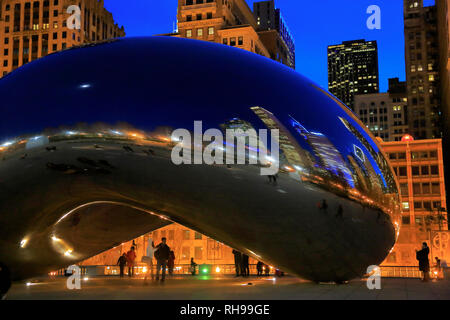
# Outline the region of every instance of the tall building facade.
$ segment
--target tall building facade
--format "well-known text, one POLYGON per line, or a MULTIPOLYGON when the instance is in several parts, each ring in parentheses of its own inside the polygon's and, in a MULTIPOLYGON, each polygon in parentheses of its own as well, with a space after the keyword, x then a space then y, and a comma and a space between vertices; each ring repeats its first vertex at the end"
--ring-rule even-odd
POLYGON ((328 90, 353 110, 354 110, 354 95, 379 93, 379 79, 378 56, 377 41, 355 40, 357 41, 347 41, 337 45, 332 45, 328 47, 328 90))
MULTIPOLYGON (((444 160, 446 163, 450 163, 450 91, 450 19, 449 15, 450 11, 450 0, 441 0, 436 2, 438 15, 438 30, 439 40, 440 62, 441 101, 441 109, 443 116, 443 142, 446 147, 444 151, 444 160)), ((446 181, 447 185, 450 185, 450 170, 446 170, 446 181)), ((448 204, 450 204, 449 197, 448 198, 448 204)))
POLYGON ((272 59, 276 60, 295 69, 295 41, 284 18, 283 17, 280 9, 275 7, 275 0, 271 0, 269 1, 265 1, 255 2, 253 5, 253 12, 256 19, 258 27, 258 33, 261 39, 271 54, 272 59))
POLYGON ((407 100, 406 83, 401 81, 397 78, 389 79, 389 93, 380 93, 359 95, 355 95, 354 100, 355 113, 376 137, 379 137, 385 141, 400 141, 404 134, 408 133, 407 116, 407 100))
POLYGON ((177 32, 164 35, 188 38, 219 43, 240 48, 273 59, 293 68, 295 67, 292 60, 288 45, 283 39, 287 29, 284 26, 280 33, 277 29, 273 30, 266 30, 260 28, 252 11, 245 0, 179 0, 177 17, 178 21, 178 28, 177 32))
POLYGON ((442 139, 415 140, 409 135, 405 135, 403 141, 393 142, 383 142, 381 146, 386 154, 399 182, 402 211, 402 226, 398 240, 394 250, 385 261, 384 265, 397 265, 404 266, 417 265, 415 250, 420 248, 422 242, 426 241, 430 245, 432 257, 438 256, 450 262, 450 253, 446 248, 447 244, 442 247, 442 241, 436 241, 444 233, 448 234, 448 222, 446 210, 446 197, 444 177, 444 168, 442 139))
POLYGON ((10 72, 27 63, 55 52, 79 45, 125 36, 124 27, 119 28, 114 22, 112 14, 105 9, 103 0, 79 0, 76 4, 80 9, 81 24, 80 29, 68 29, 67 20, 75 12, 67 13, 68 6, 74 5, 74 1, 66 0, 1 0, 0 5, 0 76, 4 76, 10 72))
POLYGON ((423 0, 404 0, 404 23, 405 45, 406 74, 408 93, 408 117, 410 129, 410 134, 417 139, 423 139, 440 138, 442 135, 441 120, 439 73, 439 53, 437 23, 437 13, 436 6, 424 7, 423 0))

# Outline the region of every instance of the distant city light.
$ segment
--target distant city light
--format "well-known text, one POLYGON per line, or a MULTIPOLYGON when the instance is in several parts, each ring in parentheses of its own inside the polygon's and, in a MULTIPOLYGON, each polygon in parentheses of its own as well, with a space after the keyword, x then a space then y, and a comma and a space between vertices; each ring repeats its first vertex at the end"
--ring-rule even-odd
POLYGON ((28 242, 28 239, 23 239, 20 243, 20 247, 23 248, 25 247, 28 242))
POLYGON ((414 140, 413 136, 412 136, 408 134, 404 135, 401 139, 402 142, 413 141, 414 141, 414 140))
POLYGON ((0 147, 7 147, 12 145, 13 143, 14 145, 14 141, 10 141, 6 142, 4 144, 0 145, 0 147))

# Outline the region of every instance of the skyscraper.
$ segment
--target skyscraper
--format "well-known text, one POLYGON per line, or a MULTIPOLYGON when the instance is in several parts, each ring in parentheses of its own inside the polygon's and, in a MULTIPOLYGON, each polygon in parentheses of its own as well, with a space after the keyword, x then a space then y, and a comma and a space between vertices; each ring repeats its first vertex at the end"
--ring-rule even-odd
POLYGON ((404 0, 404 22, 405 44, 406 75, 408 94, 408 117, 410 132, 416 139, 436 138, 440 138, 442 133, 441 124, 441 116, 439 84, 439 55, 437 25, 437 13, 436 6, 423 7, 423 0, 404 0))
POLYGON ((164 35, 179 37, 215 42, 240 48, 273 59, 293 68, 295 67, 294 61, 295 59, 289 46, 293 46, 293 41, 292 37, 287 37, 288 33, 287 28, 284 22, 278 22, 279 29, 274 28, 270 30, 260 28, 252 11, 245 0, 226 0, 222 1, 204 0, 178 0, 178 27, 176 32, 164 35))
POLYGON ((65 0, 2 0, 0 4, 0 41, 1 45, 0 58, 0 77, 4 76, 22 65, 54 52, 78 45, 125 36, 124 27, 119 28, 114 22, 112 14, 105 9, 103 0, 80 0, 78 4, 80 8, 80 29, 68 29, 67 20, 73 13, 67 13, 68 6, 74 5, 73 1, 65 0))
POLYGON ((354 111, 354 95, 361 94, 379 93, 378 49, 376 41, 354 40, 356 41, 346 41, 338 45, 332 45, 328 47, 328 89, 333 94, 354 111))
POLYGON ((402 82, 397 78, 389 79, 389 93, 382 93, 355 95, 355 113, 376 137, 380 137, 385 141, 400 141, 403 135, 409 131, 407 123, 407 101, 406 82, 402 82))
MULTIPOLYGON (((443 116, 443 145, 450 146, 450 20, 449 16, 450 10, 450 0, 437 1, 438 23, 439 46, 440 54, 440 67, 441 101, 441 109, 443 116)), ((445 163, 450 163, 450 148, 446 147, 444 150, 444 159, 445 163)), ((445 173, 447 185, 450 185, 450 171, 448 168, 445 173)), ((450 197, 447 197, 448 201, 447 208, 450 208, 450 197)))
POLYGON ((236 47, 268 57, 271 56, 259 38, 257 31, 257 24, 252 12, 245 0, 227 0, 223 1, 201 0, 178 0, 178 29, 176 33, 168 34, 167 35, 215 42, 236 47))
POLYGON ((253 12, 257 21, 258 29, 258 33, 268 49, 272 55, 272 59, 279 61, 295 69, 295 43, 294 38, 290 32, 286 22, 282 16, 280 9, 275 7, 275 0, 270 0, 268 1, 262 1, 254 3, 253 8, 253 12))

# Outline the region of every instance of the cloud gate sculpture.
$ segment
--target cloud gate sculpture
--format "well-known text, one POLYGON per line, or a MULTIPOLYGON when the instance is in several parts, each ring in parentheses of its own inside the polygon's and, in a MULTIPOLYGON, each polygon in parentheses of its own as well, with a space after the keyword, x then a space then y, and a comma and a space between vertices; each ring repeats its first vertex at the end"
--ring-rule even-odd
MULTIPOLYGON (((172 222, 177 222, 295 275, 316 281, 343 281, 364 275, 368 266, 381 263, 394 245, 399 229, 399 201, 396 181, 377 141, 347 107, 334 97, 298 73, 269 59, 238 49, 200 41, 163 37, 121 39, 63 51, 28 64, 0 79, 0 259, 4 276, 8 270, 12 279, 23 279, 70 265, 172 222), (198 154, 187 154, 192 150, 206 150, 208 139, 187 141, 171 134, 178 128, 192 134, 200 122, 202 133, 215 128, 215 133, 235 130, 244 136, 245 164, 195 161, 198 154), (279 149, 274 151, 269 141, 259 140, 255 149, 267 149, 266 161, 250 162, 253 151, 247 133, 266 130, 272 138, 279 134, 279 149), (276 182, 261 174, 262 169, 275 164, 279 169, 276 182), (174 163, 174 147, 185 146, 179 154, 186 162, 174 163)), ((215 140, 213 156, 240 144, 233 142, 215 140)), ((227 160, 237 155, 226 153, 227 160)))

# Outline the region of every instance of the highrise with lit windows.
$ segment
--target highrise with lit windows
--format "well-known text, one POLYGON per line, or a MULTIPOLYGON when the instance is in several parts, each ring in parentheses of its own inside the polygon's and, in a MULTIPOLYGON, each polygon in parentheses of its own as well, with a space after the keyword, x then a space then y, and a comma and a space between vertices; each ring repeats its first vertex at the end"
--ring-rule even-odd
POLYGON ((346 41, 341 44, 328 46, 328 87, 329 91, 343 102, 354 111, 354 95, 379 93, 379 79, 378 54, 377 41, 354 40, 356 41, 346 41))
POLYGON ((294 68, 293 57, 282 35, 286 33, 286 28, 281 29, 267 30, 258 25, 257 19, 245 0, 179 0, 177 17, 178 23, 176 32, 164 35, 214 42, 239 48, 267 57, 280 62, 290 67, 294 68))
POLYGON ((1 0, 0 5, 0 77, 5 76, 10 72, 27 63, 52 53, 76 46, 125 36, 124 27, 119 28, 114 22, 112 14, 105 9, 103 0, 79 0, 75 2, 68 0, 1 0), (66 12, 71 5, 77 5, 80 9, 80 29, 69 29, 66 22, 76 11, 66 12))
POLYGON ((355 95, 354 111, 359 118, 369 129, 376 137, 379 137, 385 141, 400 141, 404 134, 408 133, 409 129, 407 119, 407 98, 406 83, 401 81, 397 78, 393 78, 389 80, 389 91, 386 93, 380 93, 359 95, 355 95))
POLYGON ((408 92, 408 114, 410 133, 415 139, 433 139, 442 137, 442 116, 440 90, 439 61, 439 52, 437 22, 437 11, 435 5, 424 7, 423 0, 404 0, 404 23, 405 45, 406 76, 408 92))

